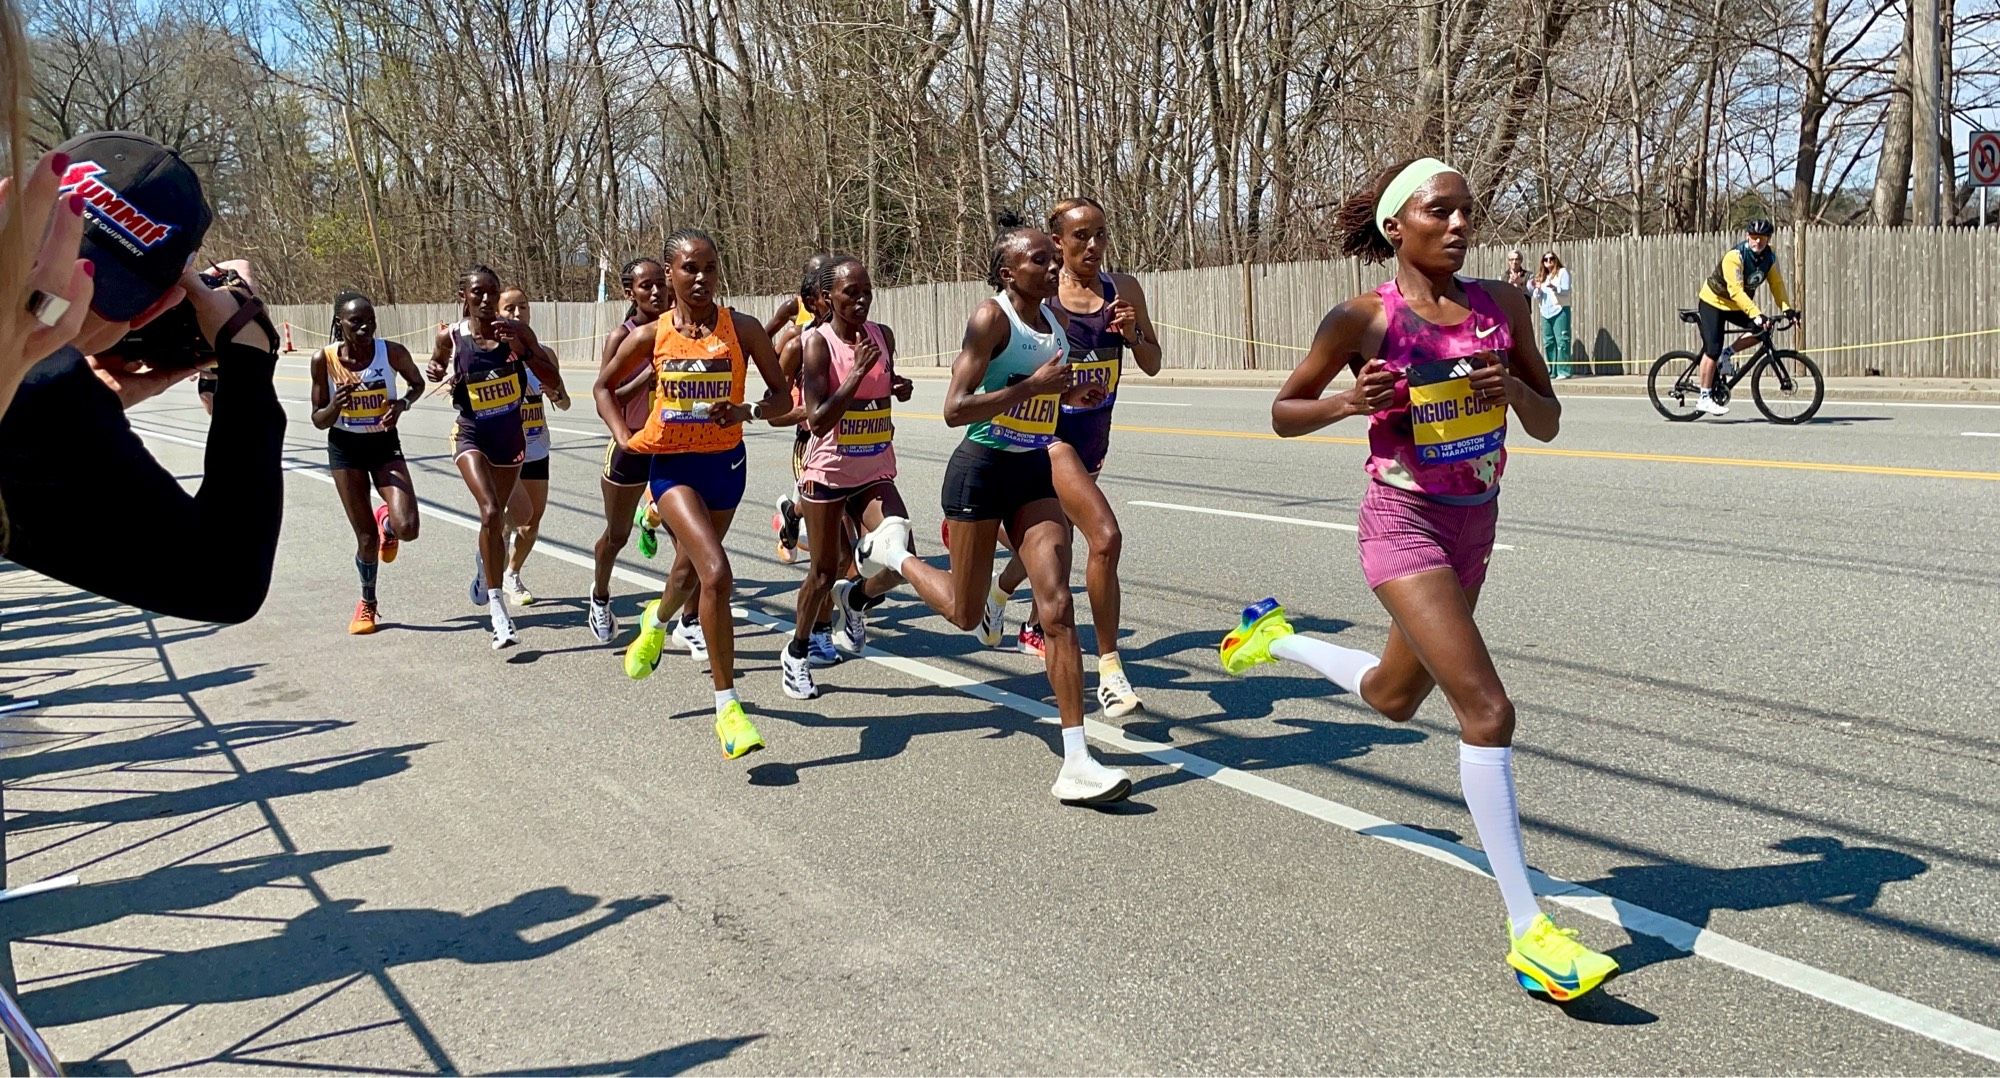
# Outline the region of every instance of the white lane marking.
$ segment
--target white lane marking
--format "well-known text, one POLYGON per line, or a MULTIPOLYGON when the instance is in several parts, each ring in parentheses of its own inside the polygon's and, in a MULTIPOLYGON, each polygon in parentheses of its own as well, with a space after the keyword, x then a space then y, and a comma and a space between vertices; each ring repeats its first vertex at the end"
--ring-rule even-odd
POLYGON ((1176 407, 1193 407, 1191 402, 1174 402, 1131 399, 1122 396, 1118 399, 1117 404, 1122 405, 1147 406, 1176 407))
MULTIPOLYGON (((2000 1062, 2000 1031, 1749 944, 1659 912, 1531 869, 1536 892, 1563 906, 1781 986, 1991 1061, 2000 1062)), ((1360 835, 1490 878, 1483 852, 1167 745, 1134 737, 1103 721, 1085 718, 1086 732, 1091 738, 1360 835)), ((1054 706, 981 683, 918 660, 886 654, 870 646, 861 657, 886 668, 993 703, 1041 722, 1057 717, 1054 706)), ((736 605, 734 615, 762 628, 788 630, 791 621, 736 605)), ((476 532, 478 520, 420 499, 432 516, 476 532)), ((537 551, 585 569, 593 569, 592 559, 549 542, 537 551)), ((287 470, 332 485, 323 467, 293 459, 287 470)), ((141 435, 199 449, 206 443, 134 425, 141 435)), ((614 565, 614 576, 647 588, 655 586, 654 578, 614 565)))
MULTIPOLYGON (((1210 515, 1288 524, 1358 533, 1358 526, 1336 522, 1289 517, 1188 505, 1140 500, 1130 500, 1126 504, 1130 505, 1210 515)), ((1512 545, 1495 543, 1494 550, 1516 550, 1512 545)))
POLYGON ((550 425, 548 429, 553 432, 582 437, 604 439, 610 438, 609 432, 605 430, 591 431, 578 430, 550 425))
POLYGON ((1961 436, 1991 438, 2000 438, 2000 432, 1983 432, 1969 431, 1967 432, 1961 432, 1961 436))

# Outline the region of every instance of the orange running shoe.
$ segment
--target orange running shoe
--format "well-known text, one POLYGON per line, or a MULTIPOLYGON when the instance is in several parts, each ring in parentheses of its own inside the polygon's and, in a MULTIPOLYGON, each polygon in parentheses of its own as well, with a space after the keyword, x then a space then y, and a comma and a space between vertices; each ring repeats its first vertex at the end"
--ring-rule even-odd
POLYGON ((378 610, 377 605, 374 601, 363 599, 358 601, 348 630, 351 635, 367 635, 377 631, 378 610))
POLYGON ((385 503, 376 508, 374 516, 378 533, 379 559, 382 564, 392 563, 396 559, 399 547, 399 540, 390 529, 388 522, 389 506, 385 503))

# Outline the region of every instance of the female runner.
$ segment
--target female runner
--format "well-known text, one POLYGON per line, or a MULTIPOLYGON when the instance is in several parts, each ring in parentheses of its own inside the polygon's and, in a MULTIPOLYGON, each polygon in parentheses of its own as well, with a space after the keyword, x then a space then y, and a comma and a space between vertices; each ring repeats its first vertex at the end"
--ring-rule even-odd
POLYGON ((1311 349, 1272 404, 1272 428, 1284 438, 1304 435, 1345 419, 1368 416, 1370 482, 1359 513, 1359 550, 1363 576, 1393 621, 1381 656, 1294 633, 1275 598, 1253 604, 1220 646, 1222 666, 1232 675, 1281 658, 1307 665, 1393 721, 1409 721, 1434 688, 1441 688, 1460 727, 1459 764, 1462 792, 1508 911, 1509 961, 1521 986, 1562 1002, 1589 992, 1617 969, 1616 961, 1583 946, 1541 912, 1527 874, 1512 765, 1516 712, 1474 618, 1494 539, 1509 409, 1527 434, 1544 443, 1557 435, 1562 411, 1535 343, 1532 317, 1521 291, 1502 282, 1459 279, 1472 236, 1475 200, 1463 174, 1436 159, 1420 159, 1388 168, 1340 210, 1344 252, 1374 262, 1395 260, 1393 279, 1334 308, 1321 322, 1311 349), (1331 379, 1345 367, 1357 373, 1354 386, 1326 396, 1331 379))
POLYGON ((963 630, 978 631, 990 645, 999 637, 992 574, 996 537, 1003 524, 1025 565, 1046 633, 1046 668, 1060 715, 1063 762, 1052 793, 1065 804, 1097 804, 1122 799, 1130 792, 1130 777, 1095 761, 1085 739, 1081 665, 1068 583, 1071 569, 1070 527, 1055 490, 1048 450, 1053 442, 1062 401, 1085 407, 1103 400, 1103 385, 1072 386, 1069 347, 1059 316, 1048 303, 1056 295, 1059 253, 1046 233, 1016 225, 1001 232, 993 244, 989 282, 999 294, 980 304, 971 318, 947 388, 944 412, 948 425, 966 427, 966 436, 950 459, 941 493, 948 526, 951 571, 940 570, 911 555, 908 518, 890 516, 863 537, 859 546, 866 574, 893 572, 907 580, 930 607, 963 630))
MULTIPOLYGON (((1077 383, 1096 382, 1106 389, 1102 401, 1092 406, 1064 405, 1049 453, 1057 491, 1065 511, 1090 546, 1085 578, 1097 638, 1099 681, 1097 699, 1107 718, 1120 718, 1144 706, 1123 669, 1118 646, 1121 602, 1118 568, 1124 538, 1120 524, 1097 481, 1108 453, 1113 413, 1127 347, 1141 372, 1156 377, 1161 367, 1161 349, 1152 326, 1143 289, 1131 275, 1103 271, 1102 264, 1109 242, 1105 213, 1097 200, 1082 196, 1058 202, 1047 223, 1062 252, 1061 280, 1054 306, 1064 315, 1072 351, 1073 378, 1077 383)), ((1018 650, 1040 656, 1044 633, 1033 612, 1018 634, 1018 650)), ((1015 558, 1001 571, 998 587, 1010 595, 1026 577, 1025 567, 1015 558)))
MULTIPOLYGON (((622 446, 652 456, 649 491, 681 554, 691 562, 700 595, 702 632, 707 644, 716 703, 716 732, 726 758, 735 759, 764 745, 746 714, 735 689, 732 568, 722 543, 744 494, 746 463, 741 424, 748 419, 773 417, 786 411, 784 384, 768 337, 755 319, 717 304, 721 273, 714 240, 700 230, 682 229, 668 236, 664 256, 674 300, 666 315, 631 332, 598 376, 594 390, 599 413, 622 446), (658 381, 644 426, 634 432, 614 390, 649 363, 658 381), (755 407, 744 406, 746 367, 753 360, 766 386, 765 396, 755 407)), ((636 680, 648 677, 657 666, 669 630, 661 614, 679 609, 689 588, 675 573, 669 575, 661 597, 646 605, 638 634, 625 653, 625 674, 636 680)))
POLYGON ((409 468, 401 449, 396 423, 423 395, 424 380, 406 346, 376 338, 377 318, 371 299, 361 294, 347 291, 335 298, 330 336, 334 341, 312 358, 312 423, 327 432, 329 461, 333 482, 357 541, 355 564, 360 580, 360 597, 349 625, 350 634, 373 634, 379 619, 376 589, 379 564, 396 560, 400 542, 417 538, 419 515, 409 468), (370 483, 382 496, 383 504, 371 509, 370 483), (409 388, 399 397, 393 391, 399 374, 409 388))
MULTIPOLYGON (((798 381, 809 437, 802 456, 798 503, 809 534, 821 537, 843 535, 851 520, 857 533, 874 528, 888 517, 909 517, 897 486, 892 413, 894 400, 909 401, 914 384, 894 374, 895 339, 888 327, 866 320, 873 296, 869 275, 858 259, 841 255, 823 265, 817 290, 829 319, 803 335, 798 381)), ((844 578, 850 562, 846 544, 823 540, 812 547, 810 568, 799 590, 794 635, 782 658, 783 690, 795 700, 817 697, 809 648, 831 606, 834 645, 851 654, 860 654, 866 644, 866 612, 902 579, 894 573, 880 573, 858 585, 844 578)))
POLYGON ((494 650, 516 643, 515 630, 500 583, 506 560, 506 510, 525 458, 526 444, 521 414, 525 371, 531 370, 546 382, 559 382, 559 372, 545 357, 530 327, 499 315, 500 278, 491 268, 476 264, 460 275, 461 322, 439 330, 426 374, 434 382, 452 381, 452 397, 459 411, 452 438, 455 463, 478 507, 480 523, 474 574, 469 592, 474 604, 488 606, 494 650))

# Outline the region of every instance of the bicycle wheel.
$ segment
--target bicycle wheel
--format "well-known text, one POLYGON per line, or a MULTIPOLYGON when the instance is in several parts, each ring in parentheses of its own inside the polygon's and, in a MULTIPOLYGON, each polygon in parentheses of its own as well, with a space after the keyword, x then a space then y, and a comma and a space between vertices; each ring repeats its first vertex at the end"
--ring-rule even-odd
POLYGON ((1824 399, 1824 379, 1816 363, 1797 351, 1780 350, 1757 368, 1751 379, 1752 396, 1758 409, 1772 422, 1789 425, 1803 424, 1817 413, 1824 399))
POLYGON ((1647 388, 1651 403, 1662 416, 1673 422, 1688 422, 1698 417, 1694 404, 1699 396, 1699 356, 1693 352, 1677 351, 1664 354, 1655 361, 1648 375, 1647 388))

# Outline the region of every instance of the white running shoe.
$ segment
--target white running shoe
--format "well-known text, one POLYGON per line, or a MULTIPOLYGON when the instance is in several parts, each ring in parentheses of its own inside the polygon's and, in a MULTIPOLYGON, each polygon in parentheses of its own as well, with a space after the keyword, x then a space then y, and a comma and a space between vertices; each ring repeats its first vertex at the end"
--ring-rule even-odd
POLYGON ((677 616, 671 635, 678 644, 689 651, 692 661, 699 663, 708 660, 708 650, 705 637, 699 623, 690 624, 677 616))
POLYGON ((491 646, 493 650, 500 650, 518 642, 515 624, 504 608, 492 610, 490 617, 492 637, 491 646))
POLYGON ((1143 709, 1143 704, 1122 670, 1108 672, 1100 671, 1097 697, 1105 717, 1114 719, 1120 718, 1143 709))
POLYGON ((472 603, 477 606, 487 606, 490 596, 489 589, 484 581, 483 558, 480 554, 475 553, 475 571, 470 585, 469 594, 472 603))
POLYGON ((588 626, 599 643, 610 644, 617 633, 618 624, 609 599, 599 600, 593 596, 588 599, 588 626))
POLYGON ((808 650, 808 659, 811 665, 818 667, 831 667, 839 664, 845 660, 834 644, 831 633, 826 632, 814 632, 809 635, 808 650))
POLYGON ((819 691, 812 674, 810 657, 802 658, 792 656, 789 642, 781 650, 782 690, 787 697, 799 700, 808 700, 817 698, 819 691))
POLYGON ((1094 758, 1086 754, 1080 761, 1065 762, 1052 789, 1053 795, 1062 803, 1072 805, 1087 805, 1107 803, 1121 800, 1129 794, 1132 782, 1126 772, 1099 764, 1094 758))
POLYGON ((1728 406, 1717 403, 1709 396, 1703 396, 1697 399, 1696 410, 1700 413, 1713 416, 1722 416, 1728 413, 1728 406))
POLYGON ((536 598, 525 586, 518 572, 511 570, 504 572, 502 587, 509 600, 517 605, 526 606, 534 605, 536 598))
POLYGON ((1005 627, 1005 605, 995 600, 989 592, 980 624, 975 631, 983 646, 990 648, 999 646, 1004 635, 1005 627))
POLYGON ((835 616, 831 638, 836 648, 850 655, 860 655, 865 648, 867 633, 867 621, 865 611, 853 609, 847 603, 858 583, 842 579, 833 586, 832 597, 835 616))
POLYGON ((872 576, 882 572, 900 573, 902 564, 911 556, 908 546, 909 522, 907 518, 891 516, 859 539, 857 552, 861 559, 863 575, 872 576))

